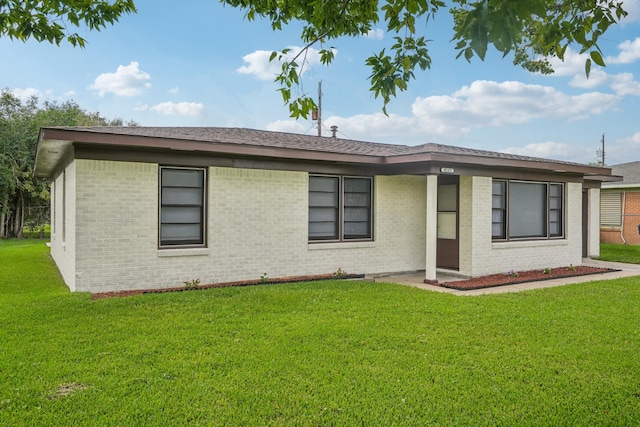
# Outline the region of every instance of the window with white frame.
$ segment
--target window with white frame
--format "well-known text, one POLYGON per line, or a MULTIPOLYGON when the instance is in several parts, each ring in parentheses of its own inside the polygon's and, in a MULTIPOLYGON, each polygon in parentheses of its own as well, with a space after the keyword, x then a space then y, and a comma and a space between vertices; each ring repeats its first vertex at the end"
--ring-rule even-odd
POLYGON ((560 183, 500 180, 494 179, 492 185, 492 240, 537 239, 562 238, 564 234, 564 184, 560 183))
POLYGON ((160 167, 159 246, 164 247, 189 246, 205 246, 205 224, 206 174, 205 169, 166 167, 160 167))
POLYGON ((368 240, 372 239, 372 206, 373 180, 369 177, 332 176, 327 175, 309 175, 309 212, 308 237, 310 241, 335 241, 368 240))

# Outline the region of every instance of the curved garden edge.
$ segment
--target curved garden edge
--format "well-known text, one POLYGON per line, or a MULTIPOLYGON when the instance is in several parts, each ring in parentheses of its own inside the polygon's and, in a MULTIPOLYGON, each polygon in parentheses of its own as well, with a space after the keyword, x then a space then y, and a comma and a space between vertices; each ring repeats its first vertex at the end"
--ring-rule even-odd
POLYGON ((439 286, 452 289, 464 291, 525 283, 537 281, 542 281, 562 278, 601 274, 620 270, 609 268, 585 266, 568 266, 546 270, 533 270, 518 272, 511 274, 506 273, 483 276, 464 280, 445 282, 439 284, 439 286))

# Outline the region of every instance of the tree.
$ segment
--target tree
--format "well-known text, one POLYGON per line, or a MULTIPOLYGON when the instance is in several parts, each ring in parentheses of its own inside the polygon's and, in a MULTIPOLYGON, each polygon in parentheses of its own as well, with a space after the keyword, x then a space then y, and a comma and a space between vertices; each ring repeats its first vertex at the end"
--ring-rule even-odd
POLYGON ((588 53, 584 72, 589 75, 592 62, 604 67, 603 56, 597 41, 610 27, 626 15, 620 0, 452 0, 448 2, 435 0, 221 0, 222 3, 246 10, 246 18, 251 21, 258 17, 269 19, 273 30, 279 30, 294 21, 301 22, 303 26, 300 37, 305 46, 293 59, 286 60, 287 49, 271 54, 271 60, 283 60, 281 72, 275 79, 280 85, 279 90, 293 117, 306 117, 315 107, 314 101, 305 95, 292 99, 292 88, 298 87, 301 73, 306 62, 305 56, 311 46, 318 45, 322 64, 329 65, 335 57, 330 42, 342 37, 359 37, 371 30, 382 20, 388 33, 394 34, 391 45, 368 58, 365 63, 371 69, 370 88, 376 98, 382 98, 385 115, 387 105, 397 92, 406 90, 416 71, 430 69, 431 63, 425 34, 429 21, 442 9, 448 9, 453 17, 454 42, 459 56, 470 61, 476 56, 483 61, 488 49, 492 47, 505 56, 513 53, 513 63, 531 71, 552 73, 549 58, 556 57, 562 60, 569 45, 578 46, 580 53, 588 53))
POLYGON ((0 0, 0 36, 7 36, 12 39, 24 41, 32 37, 38 41, 46 41, 58 45, 65 39, 74 46, 84 46, 87 41, 76 32, 69 31, 69 27, 82 28, 98 31, 110 24, 116 23, 122 15, 137 12, 133 0, 93 1, 81 0, 0 0))
MULTIPOLYGON (((32 97, 24 102, 5 89, 0 92, 0 237, 21 237, 24 226, 29 224, 32 228, 41 227, 49 218, 49 190, 46 180, 35 178, 33 172, 37 142, 40 128, 44 126, 105 126, 110 125, 121 126, 124 122, 119 118, 111 120, 104 118, 98 113, 87 112, 71 100, 63 103, 49 102, 39 103, 37 97, 32 97)), ((126 124, 135 127, 137 123, 131 121, 126 124)))

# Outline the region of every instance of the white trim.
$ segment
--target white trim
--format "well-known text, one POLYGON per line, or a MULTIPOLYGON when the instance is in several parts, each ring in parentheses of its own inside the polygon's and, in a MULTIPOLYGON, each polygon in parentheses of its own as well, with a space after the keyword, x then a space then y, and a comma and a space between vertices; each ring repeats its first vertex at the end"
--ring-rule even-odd
POLYGON ((183 248, 181 249, 162 249, 157 251, 157 257, 174 257, 197 256, 211 256, 211 249, 205 248, 183 248))
POLYGON ((546 240, 534 240, 518 241, 514 241, 492 242, 492 249, 511 249, 516 248, 539 247, 564 246, 568 246, 569 242, 565 239, 550 239, 546 240))
POLYGON ((308 249, 311 250, 347 249, 368 248, 374 248, 377 246, 376 242, 371 241, 349 242, 345 241, 341 242, 327 243, 321 243, 320 240, 312 243, 308 243, 308 249))

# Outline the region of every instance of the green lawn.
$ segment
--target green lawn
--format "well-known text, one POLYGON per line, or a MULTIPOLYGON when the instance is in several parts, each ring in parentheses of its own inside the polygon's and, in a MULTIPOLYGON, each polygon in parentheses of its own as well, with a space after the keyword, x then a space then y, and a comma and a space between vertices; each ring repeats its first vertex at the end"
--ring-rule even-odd
POLYGON ((632 245, 610 244, 602 243, 600 246, 600 260, 629 263, 640 264, 640 245, 632 245))
POLYGON ((633 278, 598 282, 512 294, 475 297, 459 297, 388 284, 336 281, 203 290, 91 301, 90 294, 70 294, 59 277, 42 241, 0 241, 0 426, 61 426, 276 425, 280 426, 495 425, 518 426, 640 425, 640 280, 633 278))

